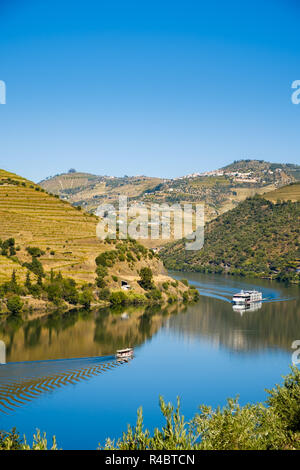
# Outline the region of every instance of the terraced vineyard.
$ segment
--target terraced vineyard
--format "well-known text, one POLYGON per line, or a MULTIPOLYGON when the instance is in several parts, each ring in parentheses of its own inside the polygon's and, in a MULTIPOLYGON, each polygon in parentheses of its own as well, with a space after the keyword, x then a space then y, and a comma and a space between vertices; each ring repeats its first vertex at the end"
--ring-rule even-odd
MULTIPOLYGON (((39 259, 47 273, 52 269, 56 272, 60 271, 64 277, 71 277, 80 283, 95 281, 95 257, 105 250, 109 249, 105 243, 96 238, 97 217, 72 206, 67 201, 61 201, 58 197, 47 193, 37 185, 16 175, 0 170, 0 239, 5 240, 11 237, 15 239, 16 255, 9 257, 0 255, 0 283, 9 280, 14 269, 19 280, 24 281, 27 270, 21 265, 25 262, 31 262, 31 257, 25 248, 32 247, 38 247, 43 253, 39 259)), ((143 262, 137 263, 134 269, 124 262, 115 267, 115 274, 123 273, 129 277, 134 278, 143 262)), ((159 273, 161 269, 161 263, 155 259, 147 262, 153 269, 154 274, 159 273)))
POLYGON ((120 177, 114 177, 100 176, 87 173, 75 172, 71 172, 58 175, 41 181, 40 184, 44 189, 54 194, 59 195, 62 199, 67 200, 71 203, 76 206, 80 205, 88 211, 94 212, 98 206, 103 203, 117 203, 119 195, 125 195, 130 199, 140 198, 146 191, 150 191, 164 181, 159 178, 153 178, 144 176, 120 177))
POLYGON ((279 188, 276 190, 264 195, 265 198, 273 202, 282 201, 287 201, 289 200, 293 202, 299 202, 300 200, 300 184, 298 181, 297 183, 293 183, 289 185, 279 188))

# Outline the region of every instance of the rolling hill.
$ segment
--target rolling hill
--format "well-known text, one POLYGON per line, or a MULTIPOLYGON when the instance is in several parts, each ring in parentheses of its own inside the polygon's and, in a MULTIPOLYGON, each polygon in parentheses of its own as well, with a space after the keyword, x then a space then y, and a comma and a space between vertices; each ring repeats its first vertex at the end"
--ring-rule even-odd
POLYGON ((208 221, 233 208, 248 197, 273 191, 282 186, 300 180, 300 166, 292 164, 278 164, 266 162, 259 160, 239 160, 221 169, 204 173, 197 173, 173 179, 150 178, 142 176, 115 178, 117 177, 98 176, 86 173, 80 173, 73 171, 45 179, 39 183, 46 190, 57 195, 73 204, 82 206, 89 212, 94 212, 98 206, 103 203, 117 204, 119 195, 127 195, 130 202, 142 202, 149 206, 156 203, 180 204, 189 203, 205 203, 205 218, 208 221))
POLYGON ((149 190, 153 190, 157 185, 161 184, 163 180, 159 178, 152 178, 143 176, 123 177, 117 177, 99 176, 87 173, 83 173, 70 170, 69 172, 45 179, 39 183, 45 190, 53 194, 59 195, 62 199, 68 201, 75 206, 81 206, 86 210, 93 213, 99 205, 103 203, 117 203, 119 195, 127 195, 129 199, 139 199, 143 194, 149 190))

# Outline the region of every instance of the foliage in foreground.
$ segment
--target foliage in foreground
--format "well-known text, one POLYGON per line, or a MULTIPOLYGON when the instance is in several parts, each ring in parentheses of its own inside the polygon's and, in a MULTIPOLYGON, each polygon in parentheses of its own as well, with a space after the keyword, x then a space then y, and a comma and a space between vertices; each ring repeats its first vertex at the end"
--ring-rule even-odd
MULTIPOLYGON (((291 373, 286 376, 282 385, 276 385, 272 390, 268 390, 267 406, 261 403, 252 405, 240 406, 237 399, 229 399, 225 407, 214 410, 210 407, 201 404, 198 412, 190 421, 186 421, 184 417, 180 412, 180 402, 178 398, 176 409, 171 403, 166 404, 161 396, 160 401, 160 407, 165 420, 165 425, 160 429, 156 428, 152 435, 149 430, 144 428, 142 408, 138 410, 137 422, 134 427, 130 426, 120 439, 115 442, 108 438, 103 449, 110 450, 182 450, 186 449, 197 450, 300 450, 300 370, 296 367, 292 367, 291 373)), ((34 437, 32 448, 27 444, 26 439, 22 440, 14 429, 9 433, 0 433, 0 449, 10 450, 17 449, 47 449, 47 442, 46 437, 38 432, 34 437)), ((58 448, 54 437, 52 449, 58 448)))

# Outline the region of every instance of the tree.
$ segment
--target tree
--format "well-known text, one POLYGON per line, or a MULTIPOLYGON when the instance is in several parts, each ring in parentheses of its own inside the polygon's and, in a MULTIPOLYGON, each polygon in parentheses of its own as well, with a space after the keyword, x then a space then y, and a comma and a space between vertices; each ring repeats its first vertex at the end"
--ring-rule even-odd
POLYGON ((140 278, 139 283, 140 285, 143 289, 148 290, 152 289, 154 287, 153 282, 153 275, 152 270, 148 267, 143 267, 140 271, 140 278))
POLYGON ((110 294, 109 300, 112 305, 124 305, 126 302, 127 298, 126 294, 122 291, 115 291, 110 294))
POLYGON ((25 287, 29 290, 30 290, 32 286, 30 277, 30 273, 28 270, 26 276, 25 287))
POLYGON ((39 257, 44 254, 45 254, 45 252, 39 248, 37 247, 27 247, 26 250, 32 257, 39 257))
POLYGON ((11 279, 7 286, 7 291, 10 292, 17 294, 20 293, 20 288, 18 285, 16 275, 16 273, 14 269, 11 276, 11 279))
POLYGON ((14 295, 10 297, 9 297, 7 301, 7 307, 9 311, 12 315, 18 315, 22 309, 23 307, 23 303, 18 295, 14 295))
POLYGON ((268 404, 276 413, 289 430, 296 432, 300 432, 300 370, 295 366, 291 367, 292 373, 284 377, 284 385, 277 385, 272 389, 267 391, 269 395, 267 402, 268 404))
POLYGON ((84 289, 81 294, 80 292, 79 299, 79 303, 83 305, 85 309, 90 309, 91 303, 93 299, 93 295, 90 289, 84 289))
POLYGON ((41 287, 43 286, 42 277, 41 273, 38 274, 37 284, 41 287))
POLYGON ((31 271, 38 276, 40 275, 44 277, 44 270, 42 264, 36 257, 32 256, 32 262, 30 263, 25 263, 22 265, 31 271))

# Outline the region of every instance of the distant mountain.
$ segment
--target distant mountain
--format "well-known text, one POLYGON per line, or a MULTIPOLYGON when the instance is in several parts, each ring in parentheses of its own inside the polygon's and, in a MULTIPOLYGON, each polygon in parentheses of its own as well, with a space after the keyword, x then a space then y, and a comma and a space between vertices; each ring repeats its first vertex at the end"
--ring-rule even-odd
POLYGON ((159 178, 154 178, 143 176, 134 176, 114 177, 93 175, 93 174, 71 171, 57 175, 43 180, 39 183, 45 190, 58 195, 63 199, 68 201, 76 206, 80 205, 88 211, 93 212, 102 203, 116 203, 119 195, 125 195, 132 199, 139 199, 145 192, 153 190, 164 181, 159 178))
POLYGON ((289 280, 300 283, 300 203, 285 202, 276 204, 257 195, 242 202, 235 208, 223 214, 207 224, 205 230, 205 241, 203 249, 196 251, 186 251, 183 240, 165 246, 160 253, 167 268, 179 270, 247 275, 283 280, 289 280))
POLYGON ((147 205, 154 203, 182 204, 187 203, 203 203, 205 207, 205 215, 206 221, 212 220, 227 211, 237 206, 241 201, 256 194, 264 194, 296 181, 300 181, 300 166, 292 164, 280 164, 248 159, 234 162, 223 168, 209 172, 197 173, 172 179, 153 178, 144 176, 120 177, 97 176, 92 174, 75 172, 75 170, 43 180, 39 184, 46 190, 55 194, 75 205, 79 205, 89 212, 94 212, 99 205, 103 203, 117 204, 119 195, 127 195, 130 201, 143 202, 147 205))

